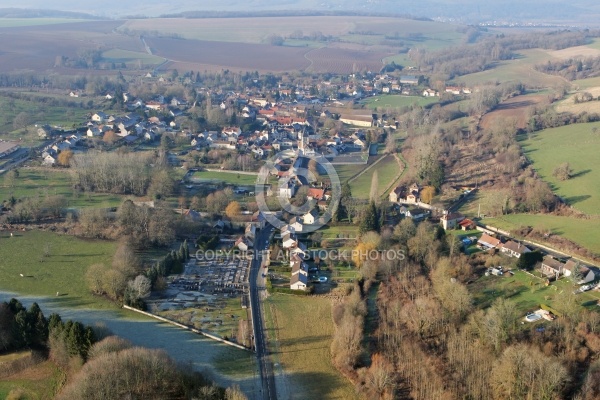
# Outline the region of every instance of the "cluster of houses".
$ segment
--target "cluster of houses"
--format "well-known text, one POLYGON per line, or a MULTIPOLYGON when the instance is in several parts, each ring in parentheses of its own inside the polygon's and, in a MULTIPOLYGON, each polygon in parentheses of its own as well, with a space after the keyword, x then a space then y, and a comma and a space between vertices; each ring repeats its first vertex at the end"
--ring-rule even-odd
MULTIPOLYGON (((545 255, 542 260, 539 266, 540 271, 550 279, 557 279, 562 276, 569 277, 577 275, 577 284, 583 284, 592 282, 600 278, 600 271, 596 267, 585 265, 579 261, 572 258, 564 262, 549 255, 545 255)), ((533 251, 521 243, 509 240, 504 243, 499 239, 487 233, 483 233, 477 242, 478 247, 483 250, 487 250, 496 249, 500 252, 510 257, 519 258, 524 254, 533 251)))
MULTIPOLYGON (((446 94, 449 93, 455 95, 468 95, 472 93, 471 89, 467 87, 453 86, 446 86, 444 90, 446 94)), ((439 97, 440 95, 439 91, 429 88, 423 89, 422 96, 425 97, 439 97)))

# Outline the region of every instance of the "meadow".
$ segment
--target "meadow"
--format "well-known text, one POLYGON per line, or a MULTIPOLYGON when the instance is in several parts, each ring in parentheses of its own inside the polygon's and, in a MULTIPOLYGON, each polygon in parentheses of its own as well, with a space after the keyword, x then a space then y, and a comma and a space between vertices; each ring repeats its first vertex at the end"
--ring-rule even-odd
POLYGON ((128 67, 137 66, 141 63, 143 65, 158 65, 165 61, 163 58, 146 53, 120 49, 111 49, 102 53, 103 61, 118 64, 125 63, 128 67))
MULTIPOLYGON (((524 317, 527 312, 539 309, 541 304, 560 310, 565 297, 570 295, 576 287, 570 280, 561 279, 548 286, 544 285, 546 280, 539 277, 539 272, 534 271, 530 274, 523 271, 515 271, 513 276, 482 276, 467 287, 473 295, 475 305, 479 308, 487 308, 498 298, 509 299, 515 303, 518 310, 523 314, 519 317, 524 317)), ((597 308, 596 304, 600 297, 600 292, 590 291, 577 294, 577 301, 584 306, 597 308)))
POLYGON ((331 340, 334 329, 332 318, 332 305, 329 299, 313 297, 300 297, 278 294, 270 295, 265 304, 267 327, 267 332, 273 354, 273 361, 285 370, 286 387, 292 399, 357 399, 352 384, 341 375, 332 364, 329 355, 331 340))
POLYGON ((423 107, 438 102, 438 98, 416 96, 394 95, 381 95, 370 97, 363 102, 371 109, 380 108, 394 108, 409 107, 415 105, 423 107))
POLYGON ((30 197, 30 198, 62 195, 67 199, 67 208, 96 207, 114 207, 120 205, 125 196, 107 193, 79 193, 73 189, 72 179, 68 170, 60 169, 43 169, 19 168, 19 177, 15 179, 14 184, 11 186, 4 175, 0 179, 0 201, 7 200, 11 197, 18 199, 30 197))
POLYGON ((238 174, 234 172, 208 171, 195 171, 192 177, 193 180, 199 180, 202 182, 223 182, 236 185, 249 185, 251 186, 256 184, 257 175, 238 174))
POLYGON ((574 242, 585 248, 600 254, 600 219, 596 218, 588 219, 580 219, 564 216, 559 216, 544 214, 510 214, 495 218, 485 218, 481 222, 504 230, 513 231, 522 227, 531 226, 542 231, 550 231, 552 234, 561 236, 574 242))
POLYGON ((351 190, 354 197, 368 199, 369 195, 370 195, 371 183, 373 179, 373 175, 377 170, 378 180, 378 194, 382 194, 397 178, 401 171, 398 163, 392 155, 388 155, 376 164, 370 167, 366 172, 352 180, 350 183, 351 190))
MULTIPOLYGON (((28 368, 5 379, 0 380, 0 398, 5 399, 13 398, 14 399, 32 399, 47 400, 52 399, 61 382, 65 379, 65 375, 53 362, 48 360, 28 368)), ((0 364, 6 358, 10 358, 14 353, 3 356, 0 356, 0 364)), ((19 353, 27 355, 29 352, 19 353)))
POLYGON ((458 83, 463 83, 468 86, 473 86, 492 83, 515 82, 527 82, 528 86, 534 88, 541 88, 554 87, 558 85, 564 85, 565 81, 562 77, 545 74, 537 71, 533 67, 537 64, 542 63, 552 58, 547 52, 541 49, 519 50, 519 57, 512 60, 499 61, 493 68, 480 72, 462 76, 456 79, 458 83))
POLYGON ((47 297, 56 304, 64 307, 83 306, 91 308, 115 308, 114 303, 102 298, 93 296, 89 291, 84 277, 87 269, 90 265, 100 263, 110 266, 115 249, 115 243, 109 241, 85 240, 49 232, 37 231, 14 232, 12 237, 8 231, 0 231, 0 290, 14 292, 24 295, 33 295, 47 297))
POLYGON ((555 193, 575 208, 587 214, 600 214, 600 185, 600 158, 597 151, 600 141, 600 123, 578 124, 543 130, 532 134, 520 142, 526 156, 533 162, 534 167, 544 180, 550 183, 555 193), (570 163, 574 176, 568 180, 560 181, 551 174, 555 167, 566 162, 570 163))

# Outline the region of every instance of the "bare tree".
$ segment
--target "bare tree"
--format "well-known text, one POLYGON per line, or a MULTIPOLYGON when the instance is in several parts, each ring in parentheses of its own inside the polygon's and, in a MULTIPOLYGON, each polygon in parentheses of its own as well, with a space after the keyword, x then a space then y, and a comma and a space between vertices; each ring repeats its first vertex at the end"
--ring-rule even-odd
POLYGON ((139 275, 133 280, 128 282, 128 286, 135 298, 140 299, 146 298, 150 295, 151 287, 151 283, 150 279, 143 275, 139 275))

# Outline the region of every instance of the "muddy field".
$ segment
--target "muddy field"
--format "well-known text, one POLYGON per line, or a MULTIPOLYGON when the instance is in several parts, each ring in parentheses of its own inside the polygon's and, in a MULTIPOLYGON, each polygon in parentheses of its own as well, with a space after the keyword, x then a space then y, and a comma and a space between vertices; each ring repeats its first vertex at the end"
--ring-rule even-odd
POLYGON ((491 112, 487 113, 482 119, 480 123, 480 129, 493 129, 498 123, 510 121, 515 126, 521 129, 525 128, 528 120, 529 110, 539 104, 549 99, 544 95, 524 95, 514 97, 502 103, 491 112))
POLYGON ((380 71, 383 66, 382 59, 391 54, 380 52, 373 52, 353 50, 340 48, 321 48, 310 51, 305 57, 311 60, 311 64, 306 71, 321 73, 329 72, 330 73, 347 74, 364 71, 380 71))

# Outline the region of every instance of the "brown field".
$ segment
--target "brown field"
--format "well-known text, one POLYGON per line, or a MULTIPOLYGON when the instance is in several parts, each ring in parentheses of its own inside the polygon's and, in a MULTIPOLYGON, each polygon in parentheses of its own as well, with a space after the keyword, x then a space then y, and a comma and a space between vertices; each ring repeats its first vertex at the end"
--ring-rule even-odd
POLYGON ((485 129, 490 129, 497 125, 499 122, 508 123, 521 129, 526 128, 528 117, 528 110, 533 107, 547 100, 547 96, 541 95, 520 95, 512 98, 502 103, 495 109, 492 112, 485 114, 480 123, 480 128, 485 129))
POLYGON ((547 51, 551 56, 562 59, 566 59, 582 57, 596 57, 600 55, 600 49, 596 49, 586 46, 576 46, 560 50, 552 51, 547 51))
POLYGON ((146 41, 151 48, 154 54, 176 62, 218 66, 223 68, 252 70, 285 71, 303 69, 307 67, 310 63, 304 56, 306 49, 298 47, 288 47, 257 44, 202 41, 166 38, 147 38, 146 41))
POLYGON ((304 35, 309 35, 314 32, 320 32, 325 35, 338 36, 344 35, 354 31, 369 31, 379 34, 426 32, 436 34, 456 32, 454 25, 425 21, 420 21, 397 18, 349 16, 300 16, 298 17, 268 17, 234 18, 184 19, 170 19, 166 18, 150 19, 139 19, 126 21, 121 28, 136 31, 157 31, 164 34, 178 34, 187 39, 206 40, 251 43, 263 43, 270 33, 286 37, 298 30, 302 31, 304 35))
POLYGON ((372 52, 338 48, 332 48, 326 47, 309 51, 305 57, 311 61, 310 66, 306 70, 310 72, 322 73, 326 72, 344 74, 362 71, 371 71, 378 72, 383 66, 382 59, 390 54, 382 52, 372 52))
POLYGON ((135 51, 144 51, 139 39, 111 32, 123 22, 116 21, 90 21, 73 23, 9 28, 0 28, 0 72, 27 71, 46 71, 53 68, 57 56, 75 57, 81 49, 105 49, 118 47, 123 49, 135 51))
POLYGON ((575 103, 575 97, 585 92, 589 93, 597 99, 600 95, 600 87, 589 87, 584 90, 580 90, 566 98, 566 99, 557 104, 555 108, 559 112, 570 112, 574 114, 578 114, 583 112, 594 113, 600 113, 600 101, 593 101, 581 103, 575 103))

